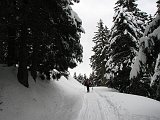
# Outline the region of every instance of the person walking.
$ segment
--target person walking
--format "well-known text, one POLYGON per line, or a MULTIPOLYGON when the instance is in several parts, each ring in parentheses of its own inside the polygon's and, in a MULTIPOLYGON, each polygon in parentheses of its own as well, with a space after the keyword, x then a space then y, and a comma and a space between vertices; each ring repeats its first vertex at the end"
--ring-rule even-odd
POLYGON ((89 88, 91 84, 91 83, 89 79, 86 79, 84 83, 84 84, 87 88, 87 92, 91 91, 90 90, 89 88))

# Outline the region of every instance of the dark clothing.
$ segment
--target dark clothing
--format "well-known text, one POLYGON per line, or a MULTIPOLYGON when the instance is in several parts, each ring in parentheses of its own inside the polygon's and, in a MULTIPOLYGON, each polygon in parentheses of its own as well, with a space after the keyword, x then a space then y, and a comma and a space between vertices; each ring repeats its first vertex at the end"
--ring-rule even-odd
POLYGON ((87 92, 91 91, 89 89, 89 85, 87 85, 87 92))
POLYGON ((89 88, 91 85, 91 81, 87 79, 87 80, 84 81, 84 85, 87 87, 87 92, 91 91, 89 89, 89 88))

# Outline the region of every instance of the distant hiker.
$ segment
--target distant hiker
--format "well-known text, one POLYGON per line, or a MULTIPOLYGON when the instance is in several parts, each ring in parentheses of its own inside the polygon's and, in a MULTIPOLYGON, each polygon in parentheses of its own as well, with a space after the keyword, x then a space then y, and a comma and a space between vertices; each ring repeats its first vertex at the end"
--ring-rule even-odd
POLYGON ((88 79, 87 78, 84 82, 84 84, 87 88, 87 92, 91 91, 89 89, 89 88, 91 85, 91 81, 88 79))

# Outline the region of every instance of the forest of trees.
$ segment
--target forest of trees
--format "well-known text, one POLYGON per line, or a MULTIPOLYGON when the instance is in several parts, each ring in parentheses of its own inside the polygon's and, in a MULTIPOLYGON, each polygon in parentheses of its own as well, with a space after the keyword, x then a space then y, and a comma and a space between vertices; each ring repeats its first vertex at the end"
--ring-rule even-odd
POLYGON ((114 9, 115 13, 113 17, 113 25, 110 30, 105 26, 102 20, 98 21, 97 31, 94 36, 92 41, 96 44, 92 49, 94 53, 90 59, 92 70, 92 80, 99 86, 101 85, 117 89, 121 92, 135 94, 144 96, 160 100, 160 51, 159 47, 160 43, 160 7, 160 0, 157 1, 157 5, 158 9, 154 17, 142 11, 137 7, 136 0, 117 0, 114 9))
MULTIPOLYGON (((9 66, 16 66, 18 69, 17 77, 18 81, 26 87, 29 87, 28 80, 29 71, 35 82, 37 77, 44 79, 59 79, 63 75, 68 76, 68 68, 72 68, 76 67, 78 62, 82 62, 83 47, 80 43, 81 33, 85 33, 82 27, 82 22, 77 13, 73 11, 71 6, 80 1, 78 0, 0 0, 0 64, 6 64, 9 66)), ((93 71, 89 77, 89 79, 93 80, 94 86, 105 86, 117 89, 121 92, 135 94, 144 96, 159 100, 160 100, 160 32, 160 0, 157 1, 158 10, 156 12, 155 16, 148 15, 147 13, 143 12, 137 7, 136 0, 117 0, 114 9, 115 14, 113 17, 113 25, 110 30, 104 24, 101 18, 97 25, 97 30, 92 40, 95 44, 92 49, 94 53, 90 58, 91 66, 93 71)), ((76 72, 73 77, 82 83, 88 77, 85 75, 76 75, 76 72)))
POLYGON ((26 87, 29 87, 28 80, 28 72, 29 70, 34 80, 36 80, 38 74, 42 79, 46 79, 59 78, 63 74, 67 74, 68 68, 74 68, 77 64, 77 62, 82 62, 82 53, 83 51, 82 46, 80 43, 80 36, 84 31, 82 27, 82 22, 76 13, 72 10, 71 5, 80 1, 78 0, 1 0, 0 3, 0 64, 6 64, 9 66, 18 66, 18 71, 17 75, 18 81, 26 87), (54 72, 56 74, 50 74, 54 72))

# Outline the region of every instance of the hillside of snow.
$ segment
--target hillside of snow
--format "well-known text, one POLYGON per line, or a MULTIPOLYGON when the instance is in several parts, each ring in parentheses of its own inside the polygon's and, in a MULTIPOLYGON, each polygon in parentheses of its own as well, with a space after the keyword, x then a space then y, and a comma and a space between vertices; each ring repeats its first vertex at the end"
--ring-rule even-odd
POLYGON ((76 118, 81 107, 82 101, 82 94, 78 89, 77 91, 76 85, 77 83, 70 80, 71 82, 67 81, 65 78, 61 78, 61 80, 57 81, 43 81, 39 80, 35 83, 33 79, 30 77, 29 81, 30 87, 26 88, 19 83, 18 82, 16 76, 16 69, 12 67, 11 68, 1 67, 0 68, 0 116, 0 120, 71 120, 76 118))
POLYGON ((18 82, 16 76, 17 70, 13 67, 7 68, 9 67, 1 67, 4 65, 0 65, 0 120, 160 120, 160 102, 147 98, 139 96, 120 93, 119 94, 116 90, 104 87, 96 87, 92 89, 90 93, 86 93, 86 88, 79 83, 70 76, 68 80, 63 77, 62 76, 60 80, 46 81, 39 80, 35 83, 30 76, 29 81, 30 87, 26 88, 19 83, 18 82))

